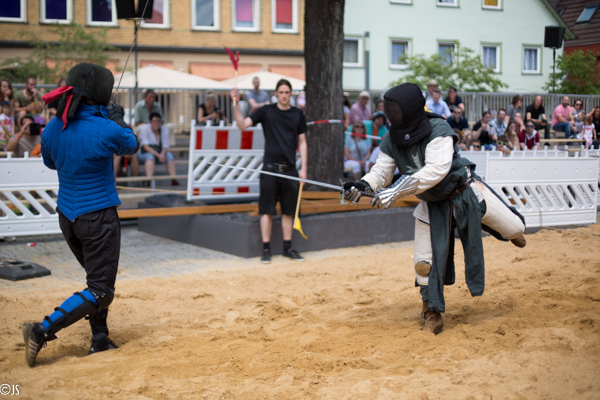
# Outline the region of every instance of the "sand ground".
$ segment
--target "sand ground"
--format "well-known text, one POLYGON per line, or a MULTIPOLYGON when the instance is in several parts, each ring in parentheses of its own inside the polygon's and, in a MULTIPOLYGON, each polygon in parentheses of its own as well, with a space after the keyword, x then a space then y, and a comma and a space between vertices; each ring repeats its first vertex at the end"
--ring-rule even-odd
POLYGON ((373 246, 312 253, 305 263, 288 262, 277 256, 270 266, 261 266, 257 260, 214 260, 213 270, 165 278, 147 278, 119 283, 109 319, 112 338, 122 347, 116 350, 85 357, 90 341, 89 325, 83 320, 57 334, 59 338, 41 351, 35 369, 26 367, 20 322, 40 319, 81 286, 70 282, 54 289, 39 283, 37 288, 4 287, 0 293, 0 383, 19 384, 20 398, 77 399, 433 399, 600 399, 600 225, 571 229, 548 229, 527 236, 528 245, 523 250, 489 237, 484 238, 487 276, 486 291, 482 297, 471 297, 464 282, 462 248, 456 245, 457 284, 446 288, 445 328, 439 336, 421 332, 420 301, 412 270, 412 244, 373 246))

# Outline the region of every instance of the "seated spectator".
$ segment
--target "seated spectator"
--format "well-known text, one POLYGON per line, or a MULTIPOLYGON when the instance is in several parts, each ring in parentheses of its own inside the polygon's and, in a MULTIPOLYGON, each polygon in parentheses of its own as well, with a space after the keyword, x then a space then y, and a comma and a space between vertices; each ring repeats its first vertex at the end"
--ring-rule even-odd
POLYGON ((478 140, 482 148, 489 151, 496 150, 497 146, 496 143, 498 135, 496 134, 494 129, 490 128, 491 123, 496 120, 492 120, 486 127, 483 123, 478 131, 473 131, 472 136, 473 140, 478 140))
POLYGON ((451 111, 453 106, 458 107, 460 107, 463 113, 464 113, 465 109, 465 106, 463 101, 461 97, 457 95, 457 89, 453 87, 449 87, 448 91, 448 95, 444 100, 447 104, 451 111))
MULTIPOLYGON (((174 157, 169 151, 170 141, 168 129, 162 126, 162 119, 160 114, 152 112, 150 116, 150 124, 142 126, 140 132, 141 150, 137 153, 140 163, 144 164, 146 176, 152 177, 154 173, 154 168, 156 163, 161 164, 166 163, 167 169, 170 176, 174 177, 176 173, 174 157)), ((179 185, 178 181, 173 178, 171 184, 175 186, 179 185)))
POLYGON ((500 135, 498 138, 497 145, 497 149, 508 156, 511 152, 511 150, 508 146, 508 138, 504 135, 500 135))
POLYGON ((197 123, 200 125, 206 125, 207 121, 211 120, 211 125, 215 126, 219 124, 221 120, 225 121, 225 124, 229 124, 227 120, 223 115, 222 111, 216 104, 216 96, 212 91, 207 91, 205 97, 205 102, 200 105, 198 109, 197 118, 197 123))
POLYGON ((571 115, 573 119, 577 134, 582 132, 582 127, 584 123, 584 119, 586 115, 583 109, 583 104, 581 99, 576 99, 573 106, 571 109, 571 115))
POLYGON ((511 120, 515 122, 516 126, 516 129, 517 133, 524 129, 524 124, 523 119, 521 114, 517 112, 511 120))
POLYGON ((369 120, 371 119, 371 111, 368 105, 368 103, 371 98, 369 92, 365 91, 361 91, 358 97, 356 102, 351 106, 350 111, 350 121, 349 121, 351 125, 358 121, 369 120))
POLYGON ((475 124, 474 125, 472 130, 473 132, 481 130, 481 129, 483 125, 484 129, 488 130, 488 126, 492 118, 490 112, 486 111, 483 114, 481 119, 475 124))
POLYGON ((383 112, 385 111, 384 106, 384 100, 382 99, 380 99, 375 102, 375 112, 383 112))
POLYGON ((352 135, 346 135, 344 145, 344 154, 345 158, 344 165, 344 169, 351 169, 355 180, 359 180, 369 168, 369 160, 371 149, 371 144, 369 140, 364 137, 365 133, 365 124, 361 121, 357 121, 352 128, 352 135))
POLYGON ((489 128, 489 133, 497 136, 503 134, 507 127, 506 112, 503 108, 498 110, 497 118, 490 121, 489 128))
POLYGON ((569 97, 565 95, 562 99, 562 103, 556 107, 553 113, 552 120, 552 128, 556 131, 561 131, 565 133, 565 139, 569 138, 576 132, 576 128, 573 123, 575 122, 571 113, 571 108, 569 105, 569 97))
POLYGON ((21 91, 17 91, 14 96, 14 105, 13 110, 15 114, 15 122, 17 127, 21 127, 21 119, 27 115, 31 115, 34 119, 40 116, 44 109, 44 103, 39 92, 38 92, 36 87, 37 83, 35 78, 30 77, 25 80, 25 88, 21 91))
POLYGON ((542 96, 537 95, 535 99, 533 104, 529 105, 526 109, 525 119, 531 119, 534 123, 535 129, 539 131, 544 130, 544 139, 550 139, 550 126, 547 120, 544 107, 542 103, 542 96))
POLYGON ((430 79, 432 80, 429 80, 426 86, 427 87, 427 91, 425 94, 426 100, 431 99, 433 96, 434 89, 435 90, 439 88, 439 86, 436 80, 434 79, 430 79))
POLYGON ((144 99, 136 103, 134 107, 134 114, 135 126, 138 126, 142 124, 148 124, 150 121, 150 113, 158 113, 162 119, 163 111, 161 105, 156 101, 157 97, 156 93, 151 89, 147 89, 144 93, 144 99))
MULTIPOLYGON (((592 118, 592 124, 593 124, 596 131, 597 135, 600 135, 600 106, 596 106, 587 116, 591 116, 592 118)), ((600 147, 600 138, 599 138, 595 140, 594 140, 592 145, 594 149, 599 149, 600 147)))
POLYGON ((14 157, 24 157, 25 152, 31 153, 36 146, 41 143, 41 139, 39 125, 35 124, 32 130, 32 124, 34 123, 34 119, 32 115, 27 115, 22 118, 21 127, 19 133, 13 136, 6 147, 6 151, 13 152, 14 157))
POLYGON ((10 139, 14 134, 14 119, 12 116, 12 107, 10 101, 5 100, 0 103, 0 112, 1 110, 0 119, 0 149, 4 150, 10 139))
POLYGON ((472 136, 463 134, 463 132, 455 128, 453 128, 454 133, 455 132, 459 139, 457 143, 459 150, 465 150, 465 151, 469 149, 469 145, 471 141, 471 137, 472 136))
POLYGON ((510 150, 521 150, 520 142, 519 137, 519 131, 516 122, 512 119, 508 124, 508 125, 503 135, 505 138, 504 140, 498 138, 498 141, 502 140, 502 141, 507 143, 503 146, 506 146, 510 150))
MULTIPOLYGON (((383 138, 388 131, 386 127, 387 119, 384 112, 379 111, 374 113, 371 120, 366 121, 362 121, 365 126, 367 136, 368 135, 375 136, 383 138)), ((371 139, 371 146, 375 147, 382 143, 381 141, 376 139, 371 139)))
POLYGON ((11 105, 11 108, 15 109, 14 108, 14 91, 11 83, 8 79, 2 78, 4 79, 0 79, 0 103, 4 101, 8 101, 11 105))
POLYGON ((505 121, 507 124, 510 119, 514 118, 515 113, 519 113, 524 116, 524 113, 522 105, 523 101, 523 97, 520 95, 515 95, 512 100, 512 104, 507 107, 506 112, 505 121))
MULTIPOLYGON (((60 97, 47 104, 48 113, 49 117, 49 121, 51 121, 56 115, 57 109, 60 103, 60 101, 61 97, 60 97)), ((57 83, 57 88, 66 86, 66 78, 60 78, 57 83)))
POLYGON ((481 151, 481 143, 479 140, 475 139, 473 141, 472 139, 470 146, 469 145, 469 150, 476 151, 481 151))
POLYGON ((468 121, 466 119, 463 115, 463 111, 459 106, 455 106, 452 112, 452 116, 447 120, 451 127, 457 129, 466 135, 470 133, 468 121))
POLYGON ((344 123, 344 129, 346 129, 350 128, 351 124, 350 123, 350 112, 351 112, 350 108, 351 106, 349 101, 347 97, 349 94, 348 92, 344 92, 343 95, 343 103, 344 123))
POLYGON ((535 148, 539 150, 540 148, 540 138, 538 133, 535 129, 535 125, 531 119, 528 119, 525 124, 525 130, 519 133, 519 140, 522 150, 531 150, 535 148))
POLYGON ((438 89, 434 89, 432 93, 432 97, 426 101, 426 106, 428 110, 443 117, 445 119, 449 118, 451 115, 448 105, 441 98, 441 91, 438 89))
MULTIPOLYGON (((380 153, 380 146, 376 146, 371 152, 371 155, 369 159, 369 169, 370 169, 375 165, 380 153)), ((397 167, 394 173, 394 178, 392 179, 392 183, 394 182, 401 176, 398 168, 397 167)))
POLYGON ((584 125, 582 125, 582 131, 580 138, 585 140, 585 148, 588 149, 590 148, 593 142, 597 140, 597 132, 593 123, 592 124, 593 119, 591 115, 586 115, 584 121, 584 125))

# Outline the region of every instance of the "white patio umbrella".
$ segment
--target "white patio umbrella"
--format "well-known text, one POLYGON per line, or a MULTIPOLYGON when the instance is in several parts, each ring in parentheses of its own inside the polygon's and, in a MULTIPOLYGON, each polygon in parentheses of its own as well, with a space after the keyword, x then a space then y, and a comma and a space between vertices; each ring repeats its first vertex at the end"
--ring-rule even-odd
MULTIPOLYGON (((230 89, 231 85, 225 85, 221 82, 187 73, 152 65, 138 69, 138 88, 168 89, 215 89, 219 90, 226 89, 230 89)), ((120 88, 135 88, 135 72, 124 72, 120 88)), ((116 88, 122 75, 116 75, 114 86, 116 88)))
MULTIPOLYGON (((260 81, 260 89, 265 90, 275 90, 276 83, 281 79, 287 79, 292 86, 292 89, 297 91, 305 89, 304 88, 306 81, 266 71, 260 71, 258 72, 252 73, 241 76, 238 77, 237 85, 239 90, 251 90, 254 88, 252 82, 254 77, 258 77, 260 81)), ((225 85, 230 88, 233 88, 235 78, 231 78, 220 82, 223 85, 225 85)))

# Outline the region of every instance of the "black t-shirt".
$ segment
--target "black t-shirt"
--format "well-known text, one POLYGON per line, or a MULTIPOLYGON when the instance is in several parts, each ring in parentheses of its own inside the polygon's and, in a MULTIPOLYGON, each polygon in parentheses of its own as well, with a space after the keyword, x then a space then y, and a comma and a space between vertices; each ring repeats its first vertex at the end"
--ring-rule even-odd
MULTIPOLYGON (((536 110, 534 106, 533 105, 529 105, 526 109, 526 113, 531 113, 530 118, 533 119, 537 119, 539 120, 541 115, 545 113, 545 109, 543 105, 539 105, 541 106, 536 110)), ((526 116, 527 115, 523 116, 526 117, 526 116)))
POLYGON ((455 102, 450 102, 449 97, 447 97, 443 100, 447 103, 448 107, 454 106, 458 106, 459 104, 464 103, 461 97, 457 95, 455 98, 455 102))
POLYGON ((600 135, 600 119, 596 118, 593 118, 592 120, 592 124, 594 125, 596 132, 597 136, 600 135))
POLYGON ((457 129, 461 131, 462 131, 469 128, 468 121, 462 115, 458 123, 452 115, 447 121, 453 129, 457 129))
POLYGON ((479 141, 480 141, 482 145, 495 143, 491 138, 487 130, 482 130, 480 135, 479 137, 479 141))
POLYGON ((476 131, 480 129, 482 125, 481 120, 479 121, 475 124, 474 125, 472 130, 475 131, 476 131))
POLYGON ((262 123, 265 139, 264 163, 286 163, 294 167, 298 135, 306 133, 307 129, 306 120, 303 112, 298 108, 292 106, 289 110, 283 110, 279 109, 276 104, 269 104, 260 108, 250 115, 254 125, 262 123))

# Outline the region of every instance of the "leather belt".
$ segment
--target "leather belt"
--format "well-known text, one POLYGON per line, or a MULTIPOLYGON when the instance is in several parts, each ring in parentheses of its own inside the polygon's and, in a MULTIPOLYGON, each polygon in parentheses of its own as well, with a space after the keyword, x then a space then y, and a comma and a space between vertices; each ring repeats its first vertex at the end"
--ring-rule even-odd
POLYGON ((267 163, 266 166, 271 169, 278 172, 286 172, 294 168, 294 167, 286 163, 267 163))
POLYGON ((465 183, 460 186, 451 194, 446 198, 449 200, 451 200, 460 193, 468 188, 469 188, 470 184, 474 182, 476 180, 473 178, 469 178, 465 183))

